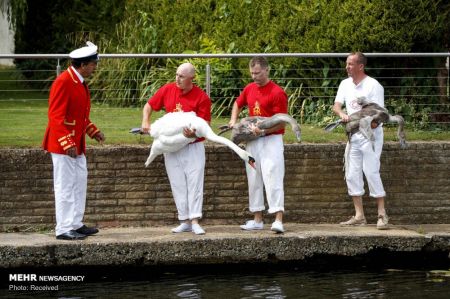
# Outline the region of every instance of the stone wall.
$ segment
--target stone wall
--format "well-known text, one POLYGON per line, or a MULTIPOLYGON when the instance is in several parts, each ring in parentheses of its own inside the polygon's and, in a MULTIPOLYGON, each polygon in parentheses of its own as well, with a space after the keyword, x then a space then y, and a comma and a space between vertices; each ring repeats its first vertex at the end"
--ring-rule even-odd
MULTIPOLYGON (((101 226, 147 226, 173 224, 177 222, 176 208, 174 204, 162 157, 158 157, 147 169, 143 165, 149 152, 147 146, 121 146, 117 147, 90 147, 87 153, 89 173, 88 196, 85 217, 85 223, 101 226)), ((385 143, 381 164, 382 176, 387 194, 387 210, 393 224, 450 223, 450 142, 428 143, 416 142, 410 144, 407 150, 400 150, 397 143, 385 143)), ((342 172, 344 144, 291 144, 285 146, 286 173, 285 180, 285 221, 303 223, 335 223, 344 220, 353 214, 353 205, 346 192, 346 187, 342 172)), ((31 231, 54 228, 54 202, 51 157, 39 149, 0 149, 0 231, 31 231)), ((243 163, 235 153, 225 147, 207 144, 206 149, 207 158, 205 176, 203 224, 239 224, 249 217, 247 184, 243 163)), ((365 209, 369 223, 376 223, 376 205, 373 199, 364 197, 365 209)), ((267 222, 272 222, 272 216, 268 216, 267 222)))

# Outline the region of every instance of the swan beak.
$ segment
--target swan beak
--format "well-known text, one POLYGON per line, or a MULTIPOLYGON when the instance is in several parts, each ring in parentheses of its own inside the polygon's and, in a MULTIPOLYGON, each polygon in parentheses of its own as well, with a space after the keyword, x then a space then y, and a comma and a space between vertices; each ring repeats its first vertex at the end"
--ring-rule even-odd
POLYGON ((256 169, 255 166, 255 159, 253 157, 249 156, 249 158, 248 162, 250 166, 254 169, 256 169))

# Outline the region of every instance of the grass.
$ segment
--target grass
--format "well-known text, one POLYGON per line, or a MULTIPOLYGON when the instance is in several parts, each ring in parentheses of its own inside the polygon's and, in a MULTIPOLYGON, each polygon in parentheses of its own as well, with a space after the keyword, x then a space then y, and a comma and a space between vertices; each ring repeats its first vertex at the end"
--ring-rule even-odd
MULTIPOLYGON (((3 68, 0 73, 0 147, 23 148, 40 146, 47 123, 47 92, 25 88, 15 80, 10 80, 11 75, 3 68)), ((131 128, 140 126, 142 117, 142 108, 122 108, 110 107, 106 105, 93 103, 91 111, 91 119, 104 133, 107 139, 105 144, 148 144, 152 141, 149 136, 138 136, 127 133, 131 128)), ((346 137, 342 128, 337 129, 330 133, 324 132, 322 127, 306 124, 301 125, 302 133, 302 143, 331 143, 346 142, 346 137)), ((414 131, 407 128, 407 141, 435 141, 450 140, 450 131, 414 131)), ((385 141, 397 141, 396 134, 396 127, 385 126, 385 141)), ((214 131, 218 132, 218 126, 228 123, 228 118, 214 118, 211 125, 214 131)), ((284 139, 286 143, 296 142, 294 135, 288 127, 284 139)), ((88 138, 88 145, 97 143, 88 138)), ((160 113, 153 116, 153 120, 161 115, 160 113)), ((230 133, 226 133, 224 137, 229 137, 230 133)))
MULTIPOLYGON (((47 123, 47 99, 32 99, 34 100, 6 101, 0 101, 0 147, 38 147, 42 140, 47 123)), ((127 133, 131 128, 140 126, 142 116, 142 112, 141 108, 112 108, 104 105, 94 104, 91 110, 91 120, 98 125, 105 134, 107 140, 106 144, 147 144, 151 142, 150 136, 138 136, 127 133)), ((323 132, 323 128, 306 124, 301 125, 302 133, 302 142, 307 143, 331 143, 346 142, 346 137, 341 127, 330 133, 323 132)), ((417 140, 426 141, 450 140, 450 132, 446 131, 437 132, 425 131, 415 131, 407 130, 407 141, 417 140)), ((396 134, 396 127, 385 127, 385 141, 397 141, 396 134)), ((212 127, 215 132, 218 132, 218 127, 228 122, 228 118, 216 118, 212 120, 212 127)), ((296 142, 295 137, 291 130, 288 127, 284 139, 286 143, 291 143, 296 142)), ((96 144, 96 142, 88 139, 88 144, 96 144)), ((159 118, 160 113, 154 115, 153 119, 159 118)), ((229 132, 223 136, 229 137, 229 132)))

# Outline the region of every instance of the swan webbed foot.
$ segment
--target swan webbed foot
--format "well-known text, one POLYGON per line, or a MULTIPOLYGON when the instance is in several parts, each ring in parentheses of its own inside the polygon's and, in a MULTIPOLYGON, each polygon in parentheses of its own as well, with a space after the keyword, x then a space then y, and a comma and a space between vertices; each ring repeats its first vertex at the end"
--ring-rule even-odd
POLYGON ((405 140, 400 140, 400 145, 401 149, 406 149, 407 148, 407 144, 405 140))
POLYGON ((254 169, 256 169, 255 166, 255 159, 253 157, 249 156, 248 160, 248 164, 254 169))

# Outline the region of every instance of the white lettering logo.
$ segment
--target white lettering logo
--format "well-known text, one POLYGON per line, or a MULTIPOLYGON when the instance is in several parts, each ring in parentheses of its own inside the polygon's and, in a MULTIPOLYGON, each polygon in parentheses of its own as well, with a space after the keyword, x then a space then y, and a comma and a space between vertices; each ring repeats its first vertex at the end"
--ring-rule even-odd
POLYGON ((9 274, 9 281, 37 281, 36 276, 36 274, 9 274))

